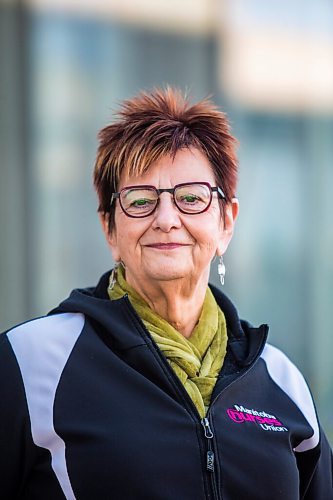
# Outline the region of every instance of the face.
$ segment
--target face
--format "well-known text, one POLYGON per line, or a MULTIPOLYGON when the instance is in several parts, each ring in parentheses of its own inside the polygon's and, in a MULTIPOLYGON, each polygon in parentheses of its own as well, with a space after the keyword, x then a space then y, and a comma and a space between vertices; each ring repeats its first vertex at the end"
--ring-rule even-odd
MULTIPOLYGON (((236 201, 226 207, 224 222, 216 193, 213 193, 212 203, 206 212, 194 215, 182 214, 174 204, 171 193, 163 192, 160 196, 159 203, 154 213, 144 218, 130 218, 122 210, 117 199, 115 211, 115 224, 111 235, 109 235, 107 221, 102 221, 107 238, 115 261, 124 261, 126 272, 126 279, 132 286, 139 282, 143 286, 152 285, 157 282, 184 279, 190 283, 208 280, 210 264, 215 255, 221 255, 225 252, 232 235, 234 221, 237 214, 238 206, 236 201)), ((131 185, 152 185, 158 188, 171 188, 180 183, 196 181, 207 182, 212 186, 217 185, 208 159, 199 151, 194 149, 179 151, 173 159, 167 155, 158 161, 143 175, 121 179, 119 189, 131 185)))

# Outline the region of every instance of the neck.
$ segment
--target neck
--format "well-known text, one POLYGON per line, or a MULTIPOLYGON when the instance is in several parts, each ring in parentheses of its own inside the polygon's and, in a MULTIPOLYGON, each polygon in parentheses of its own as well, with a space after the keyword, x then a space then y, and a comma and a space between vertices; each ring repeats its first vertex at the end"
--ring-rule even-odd
POLYGON ((157 314, 163 318, 185 337, 190 337, 199 319, 204 301, 208 283, 208 274, 194 284, 191 280, 178 279, 170 281, 166 281, 142 284, 139 280, 126 275, 126 280, 157 314))

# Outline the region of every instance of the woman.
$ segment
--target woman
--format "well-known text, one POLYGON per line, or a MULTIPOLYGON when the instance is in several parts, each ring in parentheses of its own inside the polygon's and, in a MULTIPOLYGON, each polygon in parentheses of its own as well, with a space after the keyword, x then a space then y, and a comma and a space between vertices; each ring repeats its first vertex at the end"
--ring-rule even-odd
POLYGON ((178 92, 169 89, 143 94, 124 103, 118 120, 102 130, 94 173, 94 183, 98 194, 100 219, 116 265, 112 272, 106 273, 95 288, 73 291, 69 298, 47 316, 16 327, 1 337, 1 498, 136 499, 323 499, 332 498, 332 457, 326 438, 320 429, 309 390, 300 373, 280 351, 266 343, 267 325, 256 328, 238 318, 236 310, 226 296, 208 283, 211 262, 216 260, 221 282, 224 278, 223 255, 230 241, 238 211, 238 202, 235 197, 237 168, 235 141, 231 135, 226 117, 209 100, 192 105, 178 92))

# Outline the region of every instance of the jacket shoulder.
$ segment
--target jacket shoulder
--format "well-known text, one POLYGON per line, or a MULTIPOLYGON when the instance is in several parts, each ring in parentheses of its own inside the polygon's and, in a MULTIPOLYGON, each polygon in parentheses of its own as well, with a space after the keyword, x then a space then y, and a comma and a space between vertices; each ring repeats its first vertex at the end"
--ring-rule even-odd
POLYGON ((53 376, 62 370, 84 326, 85 318, 83 314, 79 313, 62 313, 32 320, 15 327, 1 336, 3 341, 7 340, 21 372, 25 385, 31 383, 31 376, 40 374, 41 376, 53 372, 53 376))
POLYGON ((12 346, 21 344, 21 343, 25 345, 25 349, 32 347, 37 343, 40 347, 57 338, 60 340, 62 336, 75 335, 81 332, 84 322, 84 315, 80 313, 63 313, 53 315, 40 317, 18 325, 7 331, 3 335, 7 337, 12 346))

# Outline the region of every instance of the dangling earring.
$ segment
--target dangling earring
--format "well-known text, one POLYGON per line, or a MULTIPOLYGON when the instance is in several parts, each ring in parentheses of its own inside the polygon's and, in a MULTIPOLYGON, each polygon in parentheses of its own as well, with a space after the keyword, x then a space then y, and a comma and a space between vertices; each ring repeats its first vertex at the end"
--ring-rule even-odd
POLYGON ((118 262, 116 262, 112 271, 110 275, 109 280, 108 290, 111 291, 113 288, 117 280, 117 268, 119 267, 120 263, 118 262))
POLYGON ((219 258, 218 268, 217 269, 219 277, 222 286, 223 284, 224 286, 224 280, 226 269, 223 261, 223 257, 222 254, 219 258))

